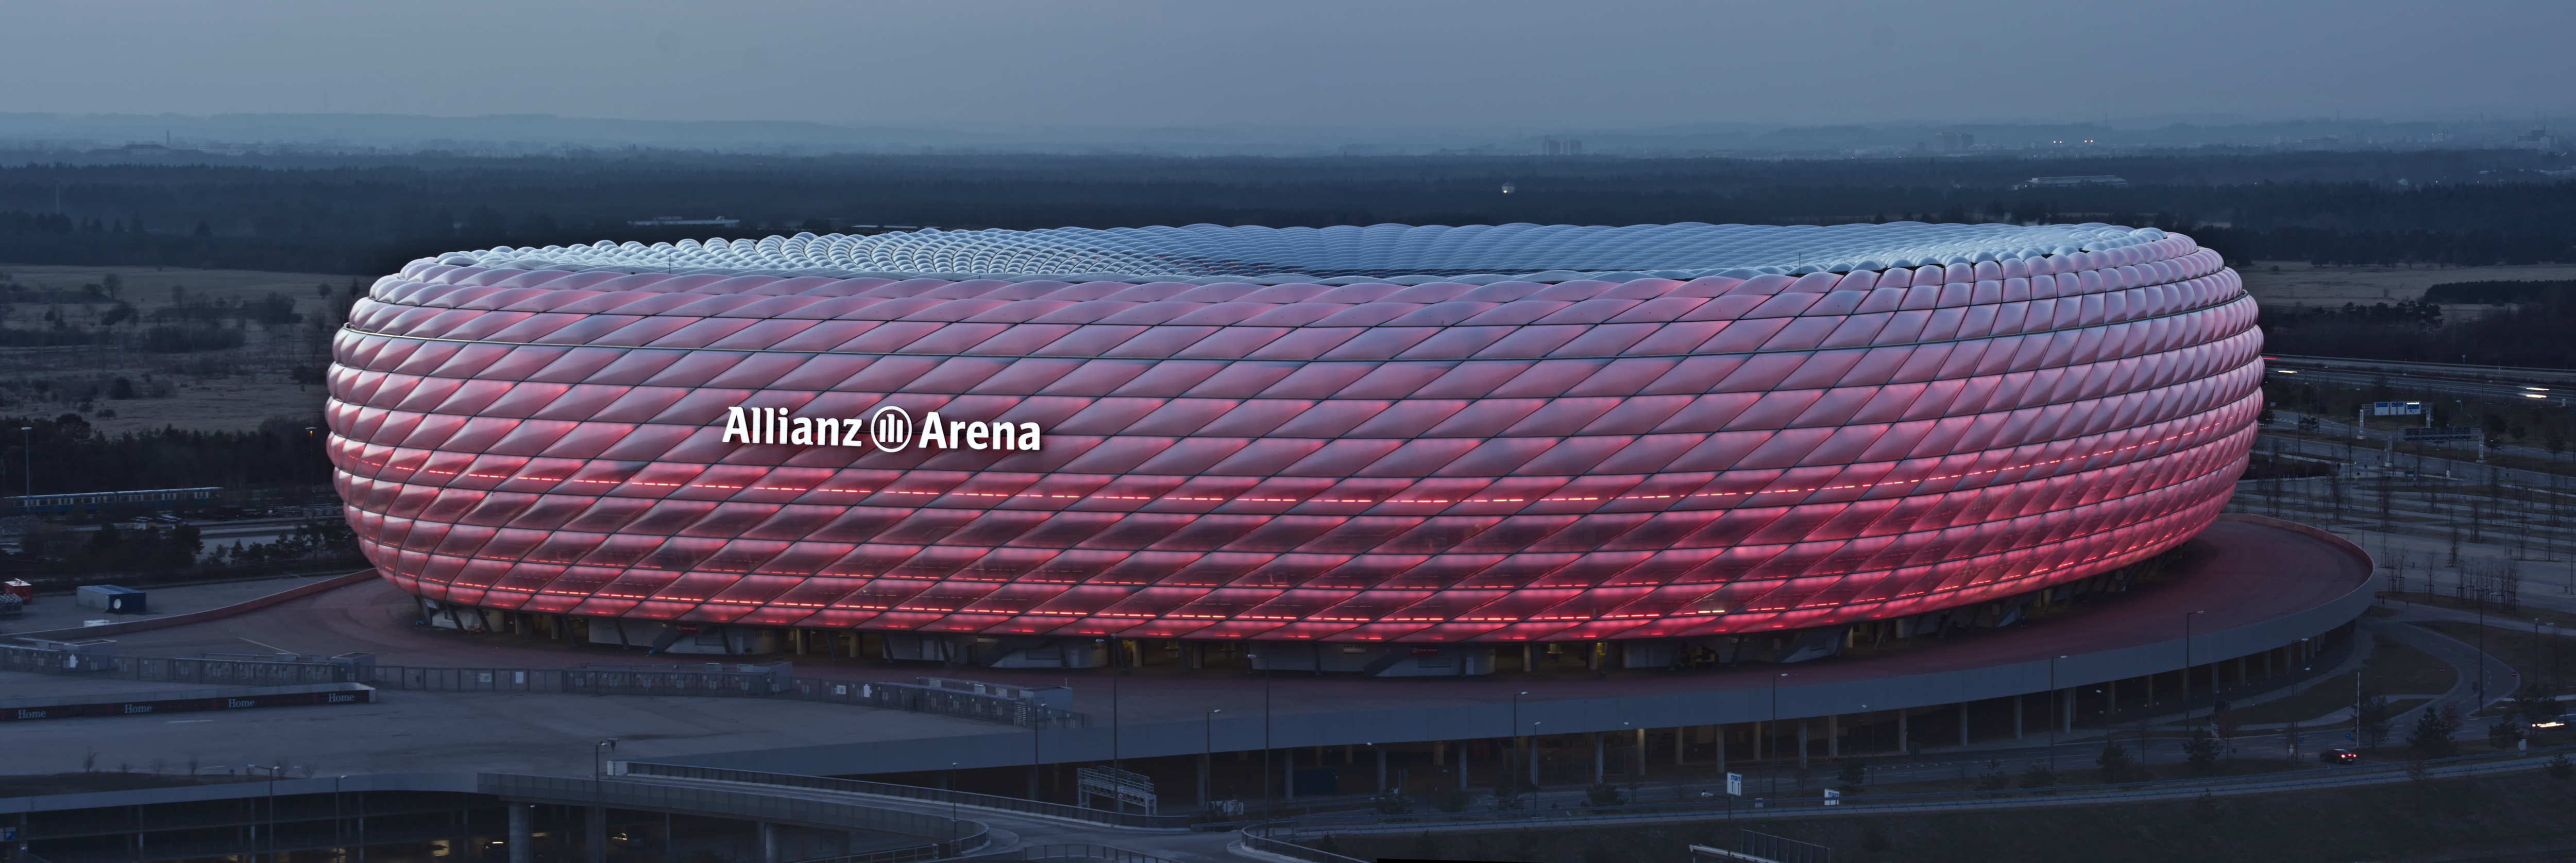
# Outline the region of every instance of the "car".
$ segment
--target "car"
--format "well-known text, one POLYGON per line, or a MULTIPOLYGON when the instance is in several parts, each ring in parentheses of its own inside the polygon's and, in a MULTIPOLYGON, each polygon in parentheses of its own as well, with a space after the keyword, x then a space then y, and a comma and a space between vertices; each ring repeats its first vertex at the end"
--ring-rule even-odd
POLYGON ((2319 754, 2322 762, 2333 764, 2344 764, 2357 763, 2360 759, 2359 755, 2352 750, 2341 748, 2331 748, 2319 754))

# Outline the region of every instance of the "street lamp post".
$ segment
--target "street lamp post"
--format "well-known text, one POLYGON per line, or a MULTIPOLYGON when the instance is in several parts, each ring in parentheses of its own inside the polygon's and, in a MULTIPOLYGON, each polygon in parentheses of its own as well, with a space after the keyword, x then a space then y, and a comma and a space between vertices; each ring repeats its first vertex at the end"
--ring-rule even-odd
POLYGON ((2053 773, 2057 767, 2056 761, 2059 727, 2058 706, 2059 690, 2057 684, 2057 665, 2058 661, 2069 657, 2063 655, 2050 658, 2050 699, 2048 706, 2050 713, 2047 720, 2050 725, 2049 750, 2049 768, 2053 773))
POLYGON ((1221 709, 1209 709, 1203 715, 1203 753, 1200 768, 1199 795, 1201 808, 1209 806, 1211 794, 1210 788, 1212 763, 1212 718, 1214 713, 1221 712, 1221 709))
POLYGON ((1533 795, 1532 806, 1536 806, 1536 795, 1539 783, 1539 772, 1538 749, 1536 738, 1538 734, 1539 726, 1543 725, 1543 721, 1533 720, 1530 726, 1531 733, 1528 760, 1529 768, 1529 784, 1533 795))
POLYGON ((619 742, 619 738, 608 738, 594 744, 594 780, 600 779, 604 772, 604 766, 602 756, 603 750, 615 750, 619 742))
POLYGON ((1245 658, 1262 662, 1264 675, 1264 712, 1262 729, 1263 757, 1262 773, 1263 803, 1262 817, 1266 820, 1271 817, 1275 787, 1271 776, 1272 720, 1272 664, 1263 655, 1247 654, 1245 658))
POLYGON ((2190 684, 2190 679, 2192 666, 2191 655, 2192 628, 2193 618, 2206 612, 2197 610, 2184 614, 2185 636, 2183 643, 2184 664, 2181 670, 2182 680, 2182 696, 2185 724, 2189 723, 2192 714, 2190 684))
POLYGON ((24 460, 24 474, 22 478, 24 482, 24 494, 32 497, 32 427, 21 427, 22 437, 22 456, 24 460))
MULTIPOLYGON (((1778 693, 1778 686, 1780 679, 1786 677, 1788 673, 1782 672, 1771 676, 1770 711, 1770 724, 1766 731, 1767 736, 1775 738, 1780 734, 1777 725, 1779 716, 1778 693)), ((1777 794, 1777 770, 1780 757, 1775 743, 1767 765, 1766 794, 1777 794)), ((1908 741, 1900 741, 1901 746, 1911 746, 1908 741)))

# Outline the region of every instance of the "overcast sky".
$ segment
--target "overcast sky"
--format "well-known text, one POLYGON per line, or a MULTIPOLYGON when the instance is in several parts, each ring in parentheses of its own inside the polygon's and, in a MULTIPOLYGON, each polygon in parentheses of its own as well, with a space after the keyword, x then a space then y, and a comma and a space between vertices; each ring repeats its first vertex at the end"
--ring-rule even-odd
POLYGON ((1607 2, 1603 0, 1286 2, 1115 0, 876 2, 349 2, 16 0, 0 5, 11 37, 0 57, 0 112, 544 114, 660 120, 799 120, 837 123, 1176 126, 1623 128, 1712 122, 2053 121, 2227 113, 2260 120, 2327 116, 2432 119, 2572 113, 2576 72, 2566 53, 2576 2, 2250 2, 1607 2))

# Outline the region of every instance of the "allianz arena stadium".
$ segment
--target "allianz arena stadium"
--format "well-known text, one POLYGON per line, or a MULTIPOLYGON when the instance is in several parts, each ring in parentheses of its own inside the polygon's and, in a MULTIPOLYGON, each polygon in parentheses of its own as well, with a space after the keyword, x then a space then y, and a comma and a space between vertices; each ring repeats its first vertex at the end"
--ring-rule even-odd
POLYGON ((2157 556, 2206 528, 2228 500, 2253 438, 2262 367, 2254 304, 2218 255, 2175 233, 2103 225, 1670 225, 998 230, 481 250, 422 259, 377 282, 336 339, 328 411, 338 488, 369 558, 438 624, 543 617, 602 641, 697 652, 752 652, 752 637, 877 644, 888 656, 1044 667, 1048 649, 1106 639, 1338 643, 1369 656, 1490 654, 1492 644, 1576 641, 1702 646, 1785 638, 1968 609, 1996 609, 2157 556))

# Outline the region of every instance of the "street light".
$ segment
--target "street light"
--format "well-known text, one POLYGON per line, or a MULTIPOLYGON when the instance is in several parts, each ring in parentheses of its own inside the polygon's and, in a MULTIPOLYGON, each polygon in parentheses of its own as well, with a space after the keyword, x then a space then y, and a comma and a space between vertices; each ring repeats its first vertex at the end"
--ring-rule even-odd
POLYGON ((1538 746, 1536 740, 1538 733, 1539 726, 1543 725, 1543 721, 1534 720, 1530 725, 1531 731, 1528 761, 1529 765, 1529 783, 1533 796, 1532 805, 1534 810, 1536 803, 1536 795, 1539 783, 1538 778, 1538 746))
MULTIPOLYGON (((1524 690, 1513 695, 1511 712, 1512 722, 1510 733, 1514 738, 1516 746, 1519 742, 1518 735, 1521 727, 1518 718, 1518 702, 1521 697, 1530 694, 1524 690)), ((1535 784, 1535 763, 1533 759, 1532 776, 1532 783, 1535 784)), ((1462 748, 1461 754, 1462 762, 1462 770, 1464 765, 1465 752, 1462 748)), ((1530 746, 1534 749, 1535 742, 1531 741, 1530 746)), ((1509 775, 1507 770, 1505 775, 1509 775)), ((1464 786, 1462 782, 1462 791, 1464 786)))
POLYGON ((1262 816, 1265 820, 1271 817, 1275 787, 1271 777, 1272 733, 1272 664, 1266 657, 1256 654, 1246 654, 1247 659, 1261 661, 1264 677, 1264 713, 1262 730, 1263 754, 1262 781, 1264 806, 1262 816))
POLYGON ((2050 700, 2049 704, 2050 714, 2048 721, 2050 725, 2049 760, 2049 768, 2053 774, 2057 767, 2056 761, 2058 738, 2058 707, 2056 702, 2059 695, 2056 674, 2058 661, 2070 657, 2063 655, 2050 658, 2050 700))
POLYGON ((1113 770, 1120 769, 1120 704, 1119 691, 1120 671, 1123 659, 1121 646, 1106 638, 1094 640, 1107 646, 1112 672, 1112 691, 1113 695, 1112 730, 1113 770))
POLYGON ((602 757, 603 750, 615 750, 619 742, 619 738, 608 738, 594 744, 594 781, 603 776, 604 768, 602 757))
POLYGON ((2190 690, 2192 622, 2195 616, 2206 613, 2205 611, 2197 610, 2184 614, 2184 622, 2186 633, 2183 642, 2184 665, 2181 670, 2182 680, 2182 695, 2185 723, 2188 724, 2192 711, 2190 704, 2191 695, 2190 690))
MULTIPOLYGON (((952 804, 951 823, 951 848, 953 852, 959 831, 959 791, 956 780, 957 762, 951 762, 949 766, 947 785, 952 804)), ((1123 812, 1123 802, 1118 810, 1123 812)))
POLYGON ((1202 809, 1210 803, 1210 775, 1212 771, 1212 716, 1222 709, 1209 709, 1203 715, 1203 755, 1200 770, 1199 796, 1202 809))
MULTIPOLYGON (((1770 726, 1766 731, 1769 736, 1776 738, 1779 733, 1777 726, 1779 713, 1778 704, 1778 685, 1780 679, 1789 675, 1785 672, 1774 674, 1771 680, 1771 695, 1770 726)), ((1775 743, 1767 767, 1766 793, 1777 794, 1777 772, 1779 757, 1775 743)), ((1910 747, 1910 741, 1900 741, 1901 745, 1910 747)))

